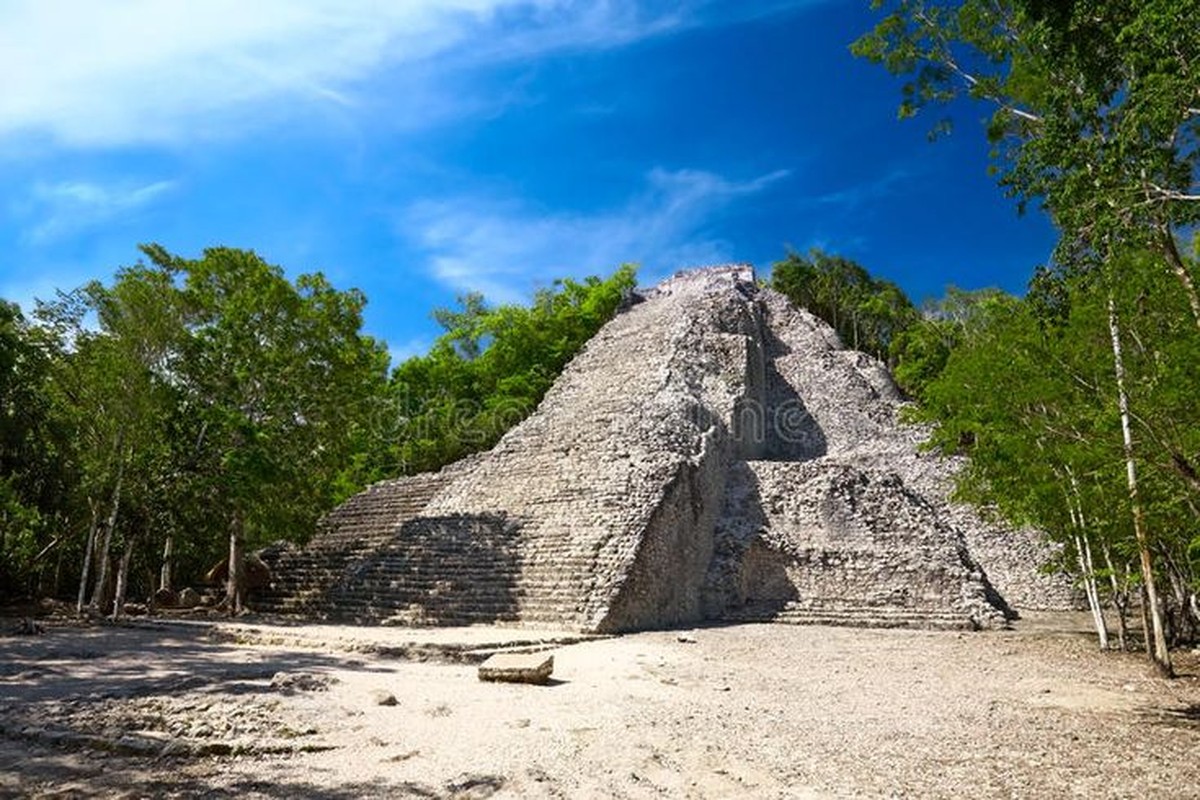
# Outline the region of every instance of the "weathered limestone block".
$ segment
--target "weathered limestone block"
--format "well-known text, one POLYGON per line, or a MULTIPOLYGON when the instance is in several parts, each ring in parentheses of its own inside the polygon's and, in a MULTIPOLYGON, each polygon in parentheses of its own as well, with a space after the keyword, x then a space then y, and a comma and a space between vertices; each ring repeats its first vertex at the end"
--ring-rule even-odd
POLYGON ((542 653, 518 654, 514 653, 498 653, 491 656, 478 667, 478 676, 481 681, 544 684, 549 682, 554 668, 554 659, 552 654, 542 653))

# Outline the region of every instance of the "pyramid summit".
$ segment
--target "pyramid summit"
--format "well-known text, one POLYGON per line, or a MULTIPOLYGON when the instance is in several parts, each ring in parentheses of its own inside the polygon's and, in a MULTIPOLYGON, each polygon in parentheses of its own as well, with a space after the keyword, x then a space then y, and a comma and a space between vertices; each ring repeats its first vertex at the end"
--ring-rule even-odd
POLYGON ((638 295, 570 363, 533 414, 507 433, 493 449, 430 473, 376 483, 327 515, 314 539, 302 550, 282 543, 263 551, 276 583, 257 599, 263 610, 365 620, 437 625, 506 622, 610 632, 690 624, 706 620, 773 620, 886 626, 991 627, 1013 616, 1015 608, 1069 607, 1074 599, 1068 584, 1037 572, 1048 554, 1032 532, 999 528, 947 500, 957 463, 919 450, 926 431, 897 420, 904 400, 882 362, 844 347, 830 326, 758 283, 749 265, 687 270, 638 295))

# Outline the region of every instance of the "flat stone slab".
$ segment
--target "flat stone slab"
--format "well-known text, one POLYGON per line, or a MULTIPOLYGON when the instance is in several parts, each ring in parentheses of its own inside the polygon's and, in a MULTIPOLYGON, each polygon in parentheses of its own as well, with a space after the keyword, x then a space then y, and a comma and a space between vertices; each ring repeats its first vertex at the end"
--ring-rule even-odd
POLYGON ((478 676, 481 681, 490 681, 543 684, 548 682, 553 671, 554 660, 552 654, 541 652, 537 653, 500 653, 492 655, 478 667, 478 676))

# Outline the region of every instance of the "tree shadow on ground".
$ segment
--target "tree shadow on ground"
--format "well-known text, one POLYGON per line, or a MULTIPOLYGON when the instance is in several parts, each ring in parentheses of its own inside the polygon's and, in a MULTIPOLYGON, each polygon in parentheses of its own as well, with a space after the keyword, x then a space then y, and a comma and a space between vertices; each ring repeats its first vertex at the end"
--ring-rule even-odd
POLYGON ((106 698, 135 697, 207 688, 209 692, 245 693, 245 682, 267 680, 280 671, 325 671, 337 669, 392 671, 389 667, 368 666, 352 654, 333 654, 295 648, 266 650, 212 641, 205 630, 165 630, 104 627, 86 628, 56 627, 39 636, 0 638, 0 710, 35 701, 73 697, 106 698))
POLYGON ((237 798, 241 800, 286 800, 292 798, 318 798, 330 800, 347 800, 368 797, 427 798, 463 797, 486 798, 503 788, 507 779, 497 775, 464 774, 442 785, 380 779, 326 786, 302 778, 262 779, 227 774, 222 758, 190 762, 170 759, 130 758, 0 740, 0 798, 16 797, 127 798, 237 798))
MULTIPOLYGON (((198 693, 215 700, 223 697, 236 705, 244 695, 290 693, 286 687, 273 687, 270 680, 277 672, 317 674, 338 670, 394 672, 393 668, 366 663, 352 653, 334 654, 295 649, 259 649, 214 640, 203 630, 56 627, 39 636, 0 638, 0 797, 100 797, 325 798, 490 796, 506 783, 502 776, 466 774, 443 785, 375 780, 329 787, 303 778, 264 779, 226 774, 228 757, 130 755, 89 746, 87 716, 100 711, 107 701, 198 693), (37 738, 47 730, 74 734, 56 741, 37 738)), ((279 765, 290 756, 258 754, 251 757, 279 765)))
MULTIPOLYGON (((278 672, 310 679, 300 686, 323 688, 326 674, 336 671, 395 672, 394 668, 365 663, 353 654, 334 654, 298 649, 261 649, 211 641, 205 630, 51 627, 44 635, 0 638, 0 755, 16 753, 0 760, 0 796, 248 796, 228 781, 188 784, 198 765, 219 763, 211 758, 151 761, 146 756, 115 753, 126 735, 145 729, 166 737, 164 743, 178 738, 166 728, 173 715, 150 721, 138 704, 143 698, 173 702, 191 696, 234 709, 243 708, 257 696, 265 699, 295 693, 294 682, 272 680, 278 672)), ((363 787, 336 795, 299 782, 268 791, 260 786, 250 796, 273 797, 312 796, 406 796, 393 788, 363 787)))

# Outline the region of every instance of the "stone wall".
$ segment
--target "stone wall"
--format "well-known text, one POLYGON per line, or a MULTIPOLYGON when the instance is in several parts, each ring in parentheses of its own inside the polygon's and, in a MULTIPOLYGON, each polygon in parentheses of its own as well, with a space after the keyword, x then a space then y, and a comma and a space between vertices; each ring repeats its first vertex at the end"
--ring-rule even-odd
POLYGON ((1035 540, 1011 550, 999 531, 945 498, 955 464, 918 452, 922 431, 896 422, 902 399, 881 363, 845 348, 827 325, 756 283, 748 267, 724 267, 681 273, 647 292, 600 331, 565 370, 534 414, 506 434, 492 450, 433 475, 380 483, 334 511, 308 549, 275 555, 282 583, 267 602, 335 615, 432 623, 505 621, 609 631, 687 624, 706 618, 766 618, 858 624, 991 625, 1012 614, 1003 597, 1010 586, 1028 608, 1069 603, 1034 567, 1044 552, 1035 540))

